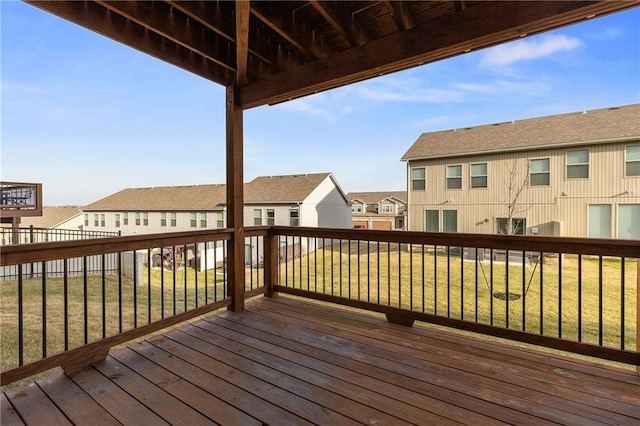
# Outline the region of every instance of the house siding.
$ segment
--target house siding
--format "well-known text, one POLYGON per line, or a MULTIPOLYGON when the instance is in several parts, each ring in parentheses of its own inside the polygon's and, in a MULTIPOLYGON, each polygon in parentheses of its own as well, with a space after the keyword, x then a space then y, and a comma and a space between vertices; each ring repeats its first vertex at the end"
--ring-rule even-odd
POLYGON ((519 184, 529 170, 529 159, 549 158, 550 182, 548 186, 528 186, 521 195, 519 203, 525 211, 514 216, 527 218, 527 233, 531 233, 532 228, 538 228, 538 235, 556 235, 580 237, 587 236, 587 212, 589 204, 607 204, 612 206, 612 236, 616 236, 617 213, 620 204, 640 204, 640 177, 624 177, 625 147, 640 142, 575 145, 570 148, 548 148, 498 154, 477 155, 412 161, 408 162, 408 182, 410 206, 409 230, 425 231, 425 210, 438 210, 440 218, 440 230, 442 230, 442 210, 458 210, 458 232, 468 232, 493 233, 497 232, 496 218, 507 216, 507 183, 510 179, 508 169, 516 160, 520 176, 514 180, 519 184), (566 175, 566 149, 589 148, 589 178, 568 179, 566 175), (470 188, 470 164, 487 162, 487 189, 470 188), (462 165, 462 189, 446 189, 446 165, 462 165), (422 191, 412 191, 410 170, 416 167, 426 167, 426 189, 422 191))

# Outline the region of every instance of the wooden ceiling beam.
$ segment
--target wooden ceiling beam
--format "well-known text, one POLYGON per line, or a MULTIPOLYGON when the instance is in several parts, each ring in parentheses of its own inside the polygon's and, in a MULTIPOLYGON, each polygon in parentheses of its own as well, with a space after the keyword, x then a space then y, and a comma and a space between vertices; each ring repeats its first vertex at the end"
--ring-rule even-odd
POLYGON ((237 0, 235 4, 236 32, 236 43, 237 83, 241 86, 248 84, 248 61, 249 51, 248 47, 249 43, 249 29, 250 7, 249 0, 237 0))
POLYGON ((213 62, 192 51, 188 50, 153 32, 113 12, 94 2, 84 1, 77 1, 67 2, 57 1, 25 0, 28 4, 81 26, 147 54, 160 60, 166 62, 209 80, 225 85, 235 78, 235 74, 213 62))
POLYGON ((365 44, 368 40, 368 37, 361 31, 357 31, 355 25, 351 16, 347 16, 335 7, 335 3, 331 4, 325 1, 310 0, 310 3, 315 9, 340 35, 353 47, 365 44))
POLYGON ((164 37, 185 48, 189 49, 231 71, 236 73, 236 66, 231 55, 223 53, 227 45, 227 41, 217 40, 218 35, 206 29, 196 22, 191 21, 179 12, 171 10, 170 6, 159 2, 153 3, 145 1, 110 1, 96 0, 97 3, 114 12, 164 37), (165 10, 160 9, 165 5, 165 10), (220 49, 221 44, 224 48, 220 49))
POLYGON ((251 4, 251 13, 278 35, 300 52, 304 62, 309 62, 318 59, 326 59, 331 53, 320 47, 315 43, 308 40, 306 35, 303 31, 295 29, 295 25, 291 21, 288 26, 284 17, 277 17, 262 10, 261 2, 255 2, 251 4))
POLYGON ((414 27, 414 23, 410 13, 407 7, 402 0, 386 0, 383 2, 389 11, 399 31, 403 31, 414 27))
POLYGON ((422 25, 371 42, 336 54, 325 61, 316 61, 301 66, 289 72, 283 72, 248 85, 240 91, 240 105, 245 108, 281 102, 404 69, 458 55, 470 49, 474 50, 514 40, 525 34, 533 34, 585 20, 590 16, 604 14, 637 6, 637 1, 588 1, 566 2, 525 1, 501 1, 498 15, 495 2, 479 2, 468 6, 462 11, 437 17, 422 25))

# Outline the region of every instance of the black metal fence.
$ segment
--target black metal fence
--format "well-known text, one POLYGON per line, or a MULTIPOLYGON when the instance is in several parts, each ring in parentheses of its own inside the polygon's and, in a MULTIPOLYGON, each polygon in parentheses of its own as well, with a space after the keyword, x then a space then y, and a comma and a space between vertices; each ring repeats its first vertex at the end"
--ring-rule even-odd
POLYGON ((23 244, 54 242, 95 238, 114 237, 120 236, 120 232, 92 231, 77 229, 61 229, 39 228, 31 226, 19 228, 15 230, 10 227, 0 227, 0 245, 23 244))

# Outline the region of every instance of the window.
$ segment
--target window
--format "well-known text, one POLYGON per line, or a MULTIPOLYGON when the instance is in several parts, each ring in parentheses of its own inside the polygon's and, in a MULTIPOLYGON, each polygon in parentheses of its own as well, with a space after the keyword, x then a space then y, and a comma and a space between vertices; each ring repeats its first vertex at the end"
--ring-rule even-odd
POLYGON ((546 186, 550 185, 550 162, 549 158, 544 158, 540 159, 534 159, 530 160, 530 186, 546 186))
POLYGON ((403 230, 404 228, 404 218, 401 217, 397 217, 395 220, 395 229, 399 230, 403 230))
POLYGON ((526 218, 511 218, 511 228, 509 232, 508 227, 508 218, 497 218, 497 230, 498 234, 524 235, 526 234, 526 218))
POLYGON ((100 225, 101 227, 105 227, 106 225, 106 221, 105 214, 100 214, 100 225))
POLYGON ((94 214, 94 226, 97 227, 99 226, 99 216, 98 214, 94 214))
POLYGON ((462 189, 462 165, 454 165, 452 166, 447 166, 446 173, 446 189, 462 189))
POLYGON ((148 226, 149 224, 148 212, 143 212, 142 214, 143 220, 143 224, 144 226, 148 226))
POLYGON ((124 212, 123 215, 123 225, 128 225, 128 212, 124 212))
POLYGON ((471 178, 470 184, 471 188, 487 188, 487 163, 480 163, 476 164, 470 164, 470 180, 471 178))
POLYGON ((141 214, 140 212, 136 212, 135 215, 135 223, 138 227, 141 223, 141 214))
POLYGON ((382 207, 382 213, 394 213, 393 205, 391 204, 383 204, 382 207))
POLYGON ((89 216, 88 214, 84 214, 84 224, 85 226, 89 226, 89 216))
POLYGON ((352 205, 352 213, 362 213, 363 211, 363 205, 359 203, 355 203, 353 204, 352 205))
POLYGON ((640 239, 640 204, 622 204, 618 206, 618 233, 617 231, 618 238, 627 239, 640 239))
POLYGON ((194 212, 193 211, 190 215, 190 226, 193 228, 197 227, 197 214, 194 212))
POLYGON ((171 212, 170 215, 170 226, 172 227, 176 227, 177 225, 177 216, 176 212, 171 212))
POLYGON ((597 238, 611 238, 611 205, 605 204, 588 205, 588 237, 597 238))
POLYGON ((120 221, 120 214, 116 213, 115 216, 115 227, 120 227, 121 222, 120 221))
POLYGON ((267 209, 266 211, 267 225, 272 226, 276 225, 275 224, 275 210, 273 209, 267 209))
POLYGON ((200 227, 205 228, 207 227, 207 216, 206 212, 201 212, 200 215, 200 227))
POLYGON ((260 209, 255 209, 253 210, 254 216, 254 225, 257 226, 261 226, 262 224, 262 210, 260 209))
POLYGON ((448 232, 453 233, 457 232, 457 210, 443 210, 443 232, 448 232))
POLYGON ((425 167, 421 168, 415 168, 411 170, 412 190, 426 190, 426 180, 425 167))
POLYGON ((299 226, 299 210, 295 209, 291 209, 289 213, 289 221, 290 221, 289 225, 292 226, 299 226))
POLYGON ((216 215, 216 227, 219 228, 224 228, 224 216, 223 212, 217 212, 216 215))
POLYGON ((425 210, 425 232, 439 232, 439 210, 425 210))
POLYGON ((572 150, 567 150, 566 155, 566 175, 567 179, 588 178, 589 176, 589 149, 576 149, 572 150))
POLYGON ((632 176, 640 176, 640 144, 638 145, 631 145, 626 147, 625 154, 625 176, 629 177, 632 176))
POLYGON ((167 225, 166 212, 161 212, 160 224, 163 228, 164 227, 167 225))

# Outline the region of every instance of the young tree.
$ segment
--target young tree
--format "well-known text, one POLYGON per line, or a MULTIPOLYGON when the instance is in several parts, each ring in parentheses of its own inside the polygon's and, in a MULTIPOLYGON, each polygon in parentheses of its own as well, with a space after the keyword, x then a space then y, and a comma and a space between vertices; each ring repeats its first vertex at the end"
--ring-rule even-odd
POLYGON ((503 180, 506 190, 505 194, 506 198, 503 203, 507 211, 506 221, 498 222, 498 233, 511 235, 520 233, 525 230, 521 228, 525 226, 524 221, 519 221, 514 224, 513 219, 521 215, 531 208, 531 204, 522 202, 522 197, 523 193, 530 183, 530 176, 527 169, 522 173, 520 169, 520 161, 514 159, 507 167, 508 174, 503 180))

